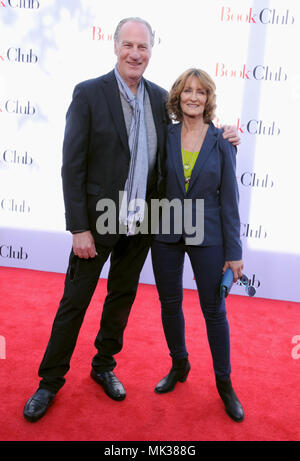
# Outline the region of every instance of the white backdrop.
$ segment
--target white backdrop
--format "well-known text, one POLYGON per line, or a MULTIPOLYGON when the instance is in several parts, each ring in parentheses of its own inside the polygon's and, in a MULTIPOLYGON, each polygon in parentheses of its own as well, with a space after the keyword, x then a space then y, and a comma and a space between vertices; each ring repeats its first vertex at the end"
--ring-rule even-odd
MULTIPOLYGON (((114 68, 113 34, 119 19, 130 16, 141 16, 150 22, 155 32, 155 47, 145 76, 168 90, 179 74, 189 67, 201 67, 211 74, 217 85, 217 114, 216 125, 231 124, 236 126, 242 139, 238 152, 237 175, 240 193, 241 235, 244 253, 245 271, 257 291, 258 297, 300 302, 299 276, 300 272, 300 229, 298 180, 300 167, 298 138, 300 90, 300 63, 298 56, 300 37, 300 2, 296 0, 212 0, 208 2, 169 0, 146 2, 135 0, 107 2, 99 0, 0 0, 0 265, 65 273, 72 237, 65 231, 64 210, 60 174, 62 145, 66 111, 75 85, 80 81, 104 74, 114 68)), ((154 283, 150 256, 141 275, 141 283, 154 283)), ((187 259, 184 276, 184 287, 195 289, 190 263, 187 259)), ((231 293, 245 295, 243 288, 235 284, 231 293)), ((101 277, 108 276, 106 265, 101 277)))

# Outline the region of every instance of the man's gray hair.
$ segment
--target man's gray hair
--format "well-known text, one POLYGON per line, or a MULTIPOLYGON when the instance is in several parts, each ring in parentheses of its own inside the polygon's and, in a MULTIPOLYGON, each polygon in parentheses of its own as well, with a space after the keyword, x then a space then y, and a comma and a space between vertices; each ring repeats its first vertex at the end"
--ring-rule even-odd
POLYGON ((123 25, 128 22, 137 22, 145 25, 148 29, 149 30, 151 47, 154 45, 154 35, 151 27, 149 23, 143 19, 138 17, 130 17, 128 18, 122 19, 117 26, 117 27, 114 34, 114 41, 117 42, 118 42, 120 34, 120 30, 123 25))

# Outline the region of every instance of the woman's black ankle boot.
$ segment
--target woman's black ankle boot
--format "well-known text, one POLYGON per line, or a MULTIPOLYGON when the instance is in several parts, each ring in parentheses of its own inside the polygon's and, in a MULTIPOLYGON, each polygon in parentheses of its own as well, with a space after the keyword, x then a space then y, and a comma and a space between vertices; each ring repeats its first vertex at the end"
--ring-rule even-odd
POLYGON ((155 388, 155 393, 165 393, 169 392, 173 390, 177 382, 185 382, 191 367, 189 362, 187 358, 182 359, 172 359, 172 367, 168 375, 163 378, 157 385, 155 388))
POLYGON ((234 421, 239 422, 243 421, 244 417, 244 412, 241 404, 232 386, 231 380, 229 379, 225 381, 221 380, 216 377, 216 383, 218 392, 221 398, 225 405, 226 412, 234 421))

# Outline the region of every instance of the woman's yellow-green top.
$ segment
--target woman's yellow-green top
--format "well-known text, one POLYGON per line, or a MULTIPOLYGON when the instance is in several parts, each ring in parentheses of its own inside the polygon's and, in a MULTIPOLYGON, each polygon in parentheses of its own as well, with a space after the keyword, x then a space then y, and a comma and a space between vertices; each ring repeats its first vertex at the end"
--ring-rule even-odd
POLYGON ((182 157, 184 173, 185 181, 185 188, 187 192, 189 184, 189 183, 192 172, 193 169, 198 156, 199 152, 190 152, 183 149, 182 150, 182 157))

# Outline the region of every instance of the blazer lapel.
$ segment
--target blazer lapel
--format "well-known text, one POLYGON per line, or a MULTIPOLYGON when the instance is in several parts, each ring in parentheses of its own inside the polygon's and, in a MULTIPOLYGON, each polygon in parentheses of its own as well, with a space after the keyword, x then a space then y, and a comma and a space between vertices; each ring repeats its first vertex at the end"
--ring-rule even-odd
POLYGON ((104 79, 107 91, 103 91, 107 100, 107 104, 111 112, 113 122, 118 133, 124 146, 126 152, 130 155, 128 143, 128 137, 124 117, 121 103, 119 90, 117 82, 113 71, 109 72, 104 79))
POLYGON ((170 153, 172 157, 172 162, 175 166, 175 169, 180 187, 183 193, 186 194, 185 188, 184 177, 184 172, 182 159, 181 148, 181 129, 182 123, 172 125, 172 129, 173 133, 171 134, 169 139, 170 143, 170 153))
POLYGON ((202 146, 196 161, 191 176, 188 191, 189 194, 191 190, 207 160, 208 159, 217 140, 217 132, 214 126, 211 121, 210 124, 202 145, 202 146))
POLYGON ((151 82, 145 79, 144 78, 145 87, 148 93, 150 101, 153 117, 154 122, 156 130, 157 138, 157 142, 160 149, 161 150, 165 149, 164 148, 164 135, 163 130, 164 128, 162 124, 161 105, 161 96, 157 97, 152 87, 151 82))

